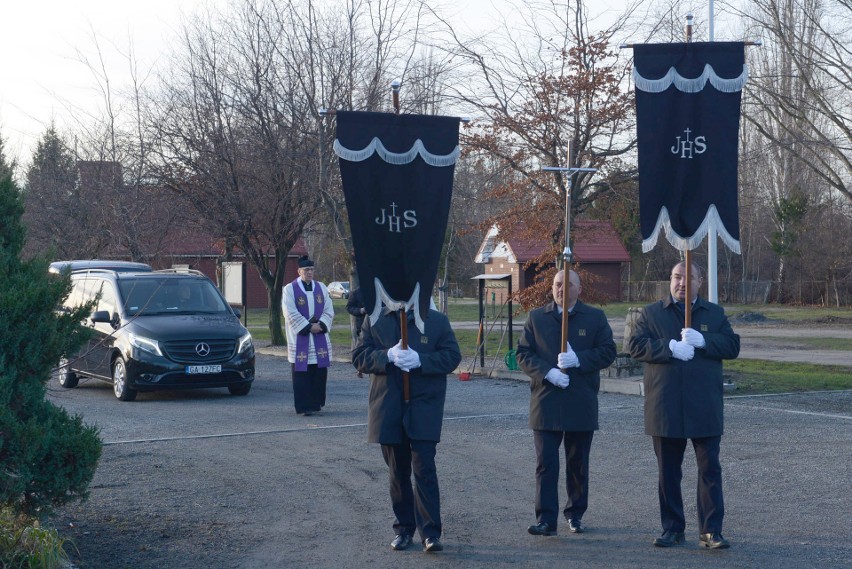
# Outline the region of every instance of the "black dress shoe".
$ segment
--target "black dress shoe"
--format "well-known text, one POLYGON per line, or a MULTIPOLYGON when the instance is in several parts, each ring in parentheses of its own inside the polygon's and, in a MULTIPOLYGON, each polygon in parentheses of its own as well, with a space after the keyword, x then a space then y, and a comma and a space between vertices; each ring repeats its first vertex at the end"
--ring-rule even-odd
POLYGON ((699 542, 703 547, 711 549, 726 549, 730 547, 730 543, 720 533, 708 533, 700 534, 699 538, 699 542))
POLYGON ((435 537, 427 537, 423 542, 423 548, 424 552, 438 552, 443 550, 443 546, 439 538, 435 537))
POLYGON ((569 532, 577 534, 582 533, 586 530, 580 519, 574 518, 569 518, 568 522, 569 532))
POLYGON ((531 535, 546 536, 553 536, 557 535, 557 530, 555 526, 551 526, 544 522, 539 523, 528 527, 528 531, 531 535))
POLYGON ((671 530, 667 530, 659 537, 654 539, 653 544, 658 547, 669 547, 684 543, 685 539, 684 532, 676 532, 671 530))
POLYGON ((392 549, 397 550, 404 550, 408 548, 412 543, 412 536, 407 533, 401 533, 396 535, 394 539, 391 543, 392 549))

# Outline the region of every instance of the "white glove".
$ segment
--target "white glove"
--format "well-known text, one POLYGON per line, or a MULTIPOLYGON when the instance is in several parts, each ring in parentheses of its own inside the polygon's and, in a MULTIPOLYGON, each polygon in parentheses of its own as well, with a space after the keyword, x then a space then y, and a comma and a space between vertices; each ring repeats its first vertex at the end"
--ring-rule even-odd
POLYGON ((570 382, 570 379, 568 375, 563 373, 557 368, 553 368, 546 374, 545 379, 549 381, 556 386, 564 389, 568 387, 570 382))
POLYGON ((421 366, 421 360, 418 352, 409 348, 400 351, 397 360, 397 365, 406 371, 409 371, 417 368, 421 366))
POLYGON ((696 348, 703 348, 707 345, 704 336, 696 330, 691 328, 683 328, 681 334, 682 341, 696 348))
POLYGON ((401 339, 397 344, 390 348, 387 353, 388 359, 390 362, 396 364, 402 350, 401 343, 401 339))
POLYGON ((670 349, 674 358, 684 361, 690 361, 694 356, 694 352, 695 348, 691 345, 682 341, 671 340, 669 344, 670 349))
POLYGON ((569 344, 569 349, 565 352, 559 353, 558 358, 558 367, 561 369, 566 369, 576 367, 581 367, 576 353, 571 349, 569 344))

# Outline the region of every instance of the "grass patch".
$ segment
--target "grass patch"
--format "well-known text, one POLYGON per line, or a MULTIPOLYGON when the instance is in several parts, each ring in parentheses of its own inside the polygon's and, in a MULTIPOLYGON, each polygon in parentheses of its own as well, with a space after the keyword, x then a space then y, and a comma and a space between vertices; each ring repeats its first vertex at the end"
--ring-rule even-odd
POLYGON ((770 321, 780 322, 803 323, 811 322, 823 324, 830 324, 834 321, 852 321, 852 308, 836 308, 812 306, 791 306, 771 304, 763 305, 724 305, 727 314, 731 316, 746 312, 754 312, 762 314, 770 321))
MULTIPOLYGON (((836 323, 841 325, 847 322, 852 322, 852 308, 841 308, 798 306, 790 306, 770 304, 752 305, 722 304, 729 316, 750 312, 760 313, 772 323, 786 322, 804 324, 810 322, 823 325, 836 323)), ((479 318, 479 311, 476 299, 454 299, 449 299, 448 316, 451 322, 477 322, 479 318)), ((631 307, 642 307, 649 303, 643 301, 615 302, 602 305, 591 304, 603 310, 609 318, 624 318, 631 307)), ((251 329, 266 328, 268 324, 268 311, 264 309, 248 309, 248 321, 251 329)), ((336 325, 349 321, 346 309, 346 299, 333 299, 336 325)), ((487 302, 485 309, 486 319, 490 321, 500 314, 501 307, 487 302)), ((515 311, 514 320, 523 321, 528 316, 526 311, 518 311, 521 305, 513 304, 515 311)), ((502 314, 503 319, 508 318, 505 308, 502 314)))
POLYGON ((730 379, 737 384, 737 394, 777 393, 828 390, 845 390, 852 389, 852 367, 840 366, 824 366, 815 364, 738 359, 724 362, 725 375, 730 375, 730 379))
POLYGON ((823 337, 817 338, 799 336, 792 338, 786 338, 775 336, 751 336, 747 340, 757 340, 769 342, 775 344, 782 343, 786 345, 799 346, 803 349, 814 349, 844 351, 852 351, 852 339, 823 337))
POLYGON ((64 548, 70 542, 65 538, 61 538, 56 530, 42 527, 37 520, 16 516, 6 509, 2 509, 0 513, 0 567, 7 569, 55 569, 66 566, 68 556, 64 548))

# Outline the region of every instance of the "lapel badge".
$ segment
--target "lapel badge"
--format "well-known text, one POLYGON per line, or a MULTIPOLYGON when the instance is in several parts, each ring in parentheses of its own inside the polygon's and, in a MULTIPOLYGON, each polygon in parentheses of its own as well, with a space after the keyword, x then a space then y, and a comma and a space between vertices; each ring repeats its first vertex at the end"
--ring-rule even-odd
POLYGON ((420 344, 428 344, 429 341, 427 336, 421 336, 420 342, 422 343, 420 344))
POLYGON ((586 335, 586 329, 579 329, 578 331, 578 335, 582 337, 585 337, 586 335))
POLYGON ((708 325, 706 324, 701 324, 700 329, 700 331, 705 332, 709 331, 708 330, 708 325))

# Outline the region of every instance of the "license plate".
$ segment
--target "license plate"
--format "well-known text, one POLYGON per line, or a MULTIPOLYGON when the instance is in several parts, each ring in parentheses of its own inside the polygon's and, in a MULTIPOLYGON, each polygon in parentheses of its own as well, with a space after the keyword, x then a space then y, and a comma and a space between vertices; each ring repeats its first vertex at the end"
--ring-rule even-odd
POLYGON ((222 365, 191 365, 186 367, 186 374, 210 374, 221 373, 222 369, 222 365))

